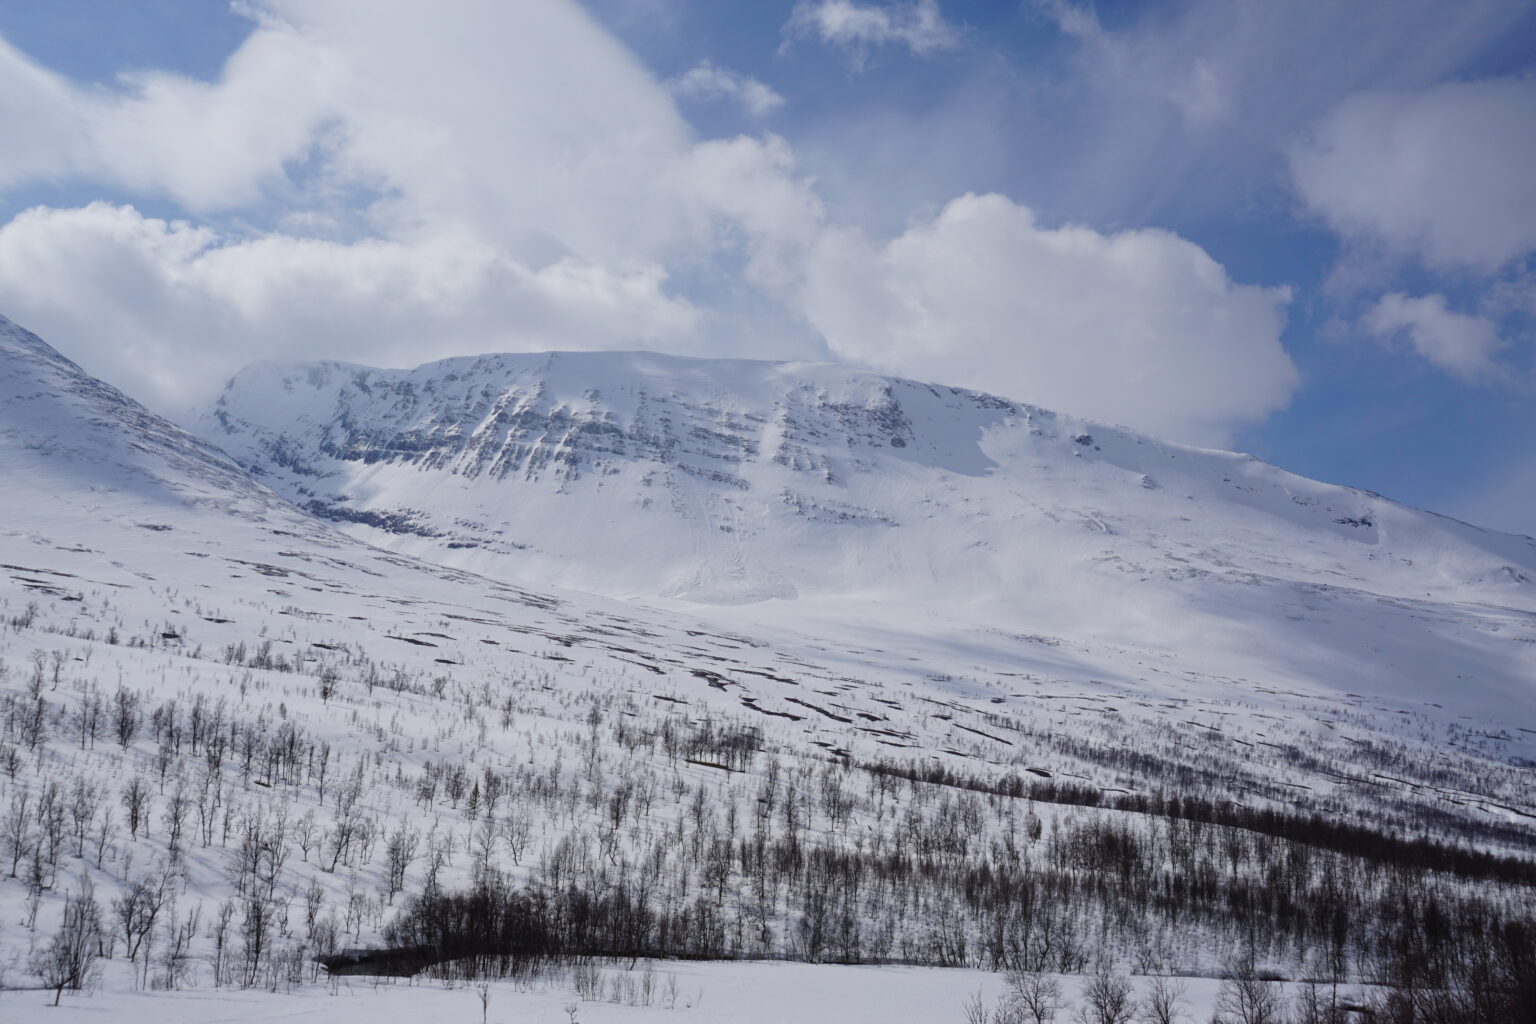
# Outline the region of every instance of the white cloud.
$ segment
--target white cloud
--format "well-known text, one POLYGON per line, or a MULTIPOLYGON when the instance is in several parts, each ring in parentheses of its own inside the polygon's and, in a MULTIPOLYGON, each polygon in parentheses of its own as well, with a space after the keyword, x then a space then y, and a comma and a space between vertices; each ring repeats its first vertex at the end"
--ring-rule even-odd
POLYGON ((1027 167, 1036 204, 1095 222, 1143 223, 1172 216, 1229 216, 1235 205, 1251 205, 1285 177, 1283 144, 1349 96, 1366 89, 1418 90, 1442 81, 1529 24, 1528 0, 1396 0, 1392 3, 1340 3, 1335 0, 1186 0, 1121 9, 1111 23, 1100 23, 1089 0, 1033 0, 1032 6, 1067 37, 1064 62, 1051 53, 1034 68, 1020 69, 1030 84, 998 112, 996 130, 1021 139, 1013 158, 1017 166, 1047 150, 1055 158, 1041 167, 1027 167))
POLYGON ((170 74, 140 73, 126 80, 127 91, 111 99, 83 96, 76 106, 93 143, 96 166, 89 169, 95 177, 117 181, 132 191, 167 194, 189 211, 225 210, 246 205, 259 197, 261 189, 285 178, 285 162, 305 156, 323 122, 334 116, 335 71, 311 43, 286 27, 274 23, 251 35, 227 62, 220 82, 210 85, 170 74))
POLYGON ((98 182, 129 193, 169 199, 191 214, 256 212, 280 227, 239 233, 143 217, 130 208, 94 204, 79 210, 29 210, 0 230, 0 306, 108 379, 163 407, 209 391, 252 357, 328 357, 401 363, 468 351, 625 346, 699 352, 704 314, 693 301, 671 290, 670 265, 712 249, 725 217, 699 194, 731 195, 730 174, 753 174, 750 152, 724 167, 697 143, 666 90, 575 4, 560 0, 510 5, 488 0, 462 0, 453 18, 425 17, 416 4, 332 0, 265 0, 251 34, 212 84, 161 74, 140 74, 111 89, 79 88, 0 44, 0 127, 11 144, 0 148, 0 186, 42 179, 98 182))
POLYGON ((804 273, 803 254, 825 228, 825 210, 808 182, 796 175, 793 151, 783 139, 773 136, 762 139, 741 136, 726 140, 714 140, 698 145, 690 155, 685 174, 690 194, 721 216, 722 245, 740 245, 746 256, 745 273, 754 284, 780 294, 804 273))
POLYGON ((372 240, 348 244, 272 234, 245 240, 224 238, 205 228, 143 216, 131 207, 95 203, 77 210, 31 209, 0 228, 0 310, 45 338, 59 341, 82 365, 159 408, 180 409, 253 359, 335 358, 407 366, 433 358, 489 351, 636 347, 697 352, 702 315, 693 305, 666 293, 666 271, 658 265, 638 262, 621 268, 569 256, 533 269, 470 237, 449 232, 408 242, 372 240))
POLYGON ((79 119, 73 116, 73 106, 78 100, 77 94, 65 79, 35 64, 0 37, 0 137, 8 141, 0 150, 0 189, 38 178, 55 175, 67 168, 87 162, 90 157, 90 141, 79 119))
POLYGON ((268 0, 275 12, 312 45, 325 65, 336 69, 334 151, 327 154, 326 172, 346 184, 376 189, 386 198, 373 209, 380 230, 399 237, 451 223, 518 258, 542 262, 574 254, 600 260, 648 257, 692 241, 687 197, 678 195, 668 176, 692 144, 691 131, 664 88, 573 2, 512 3, 472 0, 456 3, 454 17, 429 17, 416 4, 333 0, 268 0))
POLYGON ((669 83, 674 94, 683 97, 703 99, 726 99, 739 104, 749 114, 755 117, 764 117, 783 106, 784 98, 770 87, 755 78, 703 61, 669 83))
MULTIPOLYGON (((829 209, 788 142, 774 135, 700 140, 678 111, 672 94, 570 0, 459 0, 452 18, 436 17, 403 0, 265 0, 251 36, 214 83, 143 74, 112 89, 81 89, 0 47, 0 185, 44 179, 90 181, 176 203, 191 219, 163 221, 117 204, 27 211, 0 229, 0 310, 54 342, 92 371, 165 409, 202 397, 242 364, 254 358, 335 358, 400 365, 468 351, 640 347, 699 354, 848 359, 913 376, 965 384, 1193 440, 1217 441, 1285 403, 1296 375, 1279 344, 1285 293, 1236 285, 1204 251, 1170 233, 1042 229, 1027 210, 997 196, 966 196, 893 238, 868 240, 829 209)), ((833 39, 935 47, 936 5, 846 6, 895 21, 828 22, 833 39)))
POLYGON ((944 17, 936 0, 915 0, 885 4, 863 4, 848 0, 802 0, 794 9, 786 28, 788 34, 814 36, 825 44, 838 46, 848 51, 857 64, 862 64, 872 49, 891 44, 903 45, 916 55, 925 56, 958 46, 959 33, 944 17))
POLYGON ((0 99, 8 143, 0 152, 0 184, 44 176, 94 180, 142 194, 169 196, 190 213, 245 208, 264 190, 282 192, 286 203, 325 203, 336 193, 382 196, 370 212, 379 230, 402 233, 448 220, 501 236, 496 241, 527 254, 615 253, 685 244, 688 222, 666 180, 693 137, 665 89, 574 3, 564 0, 515 4, 462 0, 451 17, 426 17, 414 3, 351 0, 263 0, 255 28, 212 84, 159 73, 134 75, 113 91, 77 89, 8 48, 0 49, 0 85, 14 86, 13 99, 0 99))
POLYGON ((1344 236, 1369 240, 1443 268, 1460 266, 1492 271, 1536 248, 1536 78, 1508 78, 1473 82, 1453 82, 1418 91, 1361 93, 1348 98, 1327 115, 1291 153, 1291 171, 1297 190, 1308 207, 1344 236))
POLYGON ((966 195, 886 244, 873 244, 852 231, 828 231, 814 247, 802 307, 838 355, 926 379, 969 386, 1198 443, 1223 443, 1235 425, 1259 420, 1288 402, 1298 375, 1280 342, 1289 291, 1238 285, 1201 248, 1168 232, 1144 230, 1105 235, 1083 227, 1042 228, 1029 210, 999 195, 966 195))
POLYGON ((146 72, 127 77, 116 92, 81 89, 38 66, 0 39, 0 125, 10 143, 0 154, 0 186, 39 177, 72 177, 106 182, 143 193, 170 197, 188 211, 227 210, 253 201, 263 186, 283 177, 285 162, 303 155, 328 112, 334 84, 328 65, 309 43, 279 23, 268 22, 232 54, 218 83, 204 83, 169 74, 146 72))
POLYGON ((1484 317, 1460 313, 1449 309, 1445 297, 1438 293, 1414 298, 1400 292, 1382 296, 1364 318, 1365 326, 1380 337, 1405 335, 1419 355, 1439 367, 1468 380, 1489 376, 1495 372, 1494 356, 1505 346, 1494 323, 1484 317))

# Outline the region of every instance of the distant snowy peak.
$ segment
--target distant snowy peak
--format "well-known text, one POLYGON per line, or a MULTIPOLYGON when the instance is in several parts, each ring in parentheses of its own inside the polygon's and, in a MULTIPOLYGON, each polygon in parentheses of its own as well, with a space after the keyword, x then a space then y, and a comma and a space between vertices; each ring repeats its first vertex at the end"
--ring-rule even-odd
POLYGON ((0 315, 0 474, 7 478, 6 501, 25 503, 29 489, 94 503, 104 516, 112 509, 143 508, 142 502, 113 501, 113 496, 151 499, 168 507, 202 506, 249 518, 280 519, 289 530, 315 531, 317 527, 291 504, 252 479, 246 470, 217 447, 162 418, 111 386, 91 376, 33 334, 0 315))
POLYGON ((0 433, 12 445, 69 457, 114 461, 117 469, 166 474, 165 467, 173 466, 190 476, 218 476, 222 485, 250 486, 244 471, 217 448, 156 415, 116 389, 92 377, 29 331, 0 315, 0 433))
POLYGON ((1352 489, 1308 481, 1247 456, 1190 448, 994 397, 831 365, 693 359, 625 352, 504 355, 449 359, 410 370, 379 370, 343 364, 257 365, 235 376, 205 420, 206 432, 281 494, 379 544, 525 582, 556 582, 610 593, 736 603, 813 594, 853 594, 987 605, 1040 603, 1043 587, 1060 606, 1097 607, 1130 583, 1177 588, 1196 578, 1283 580, 1419 598, 1530 602, 1536 571, 1536 541, 1482 530, 1352 489))

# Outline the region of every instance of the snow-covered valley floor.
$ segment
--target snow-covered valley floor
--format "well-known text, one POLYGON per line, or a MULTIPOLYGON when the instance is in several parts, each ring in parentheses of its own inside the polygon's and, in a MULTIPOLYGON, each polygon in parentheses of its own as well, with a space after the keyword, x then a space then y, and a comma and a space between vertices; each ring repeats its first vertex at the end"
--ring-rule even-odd
MULTIPOLYGON (((600 968, 606 981, 628 976, 634 983, 634 1002, 641 1002, 639 979, 648 966, 656 973, 656 989, 649 1006, 580 997, 563 971, 526 984, 490 982, 485 1021, 496 1024, 704 1024, 966 1024, 966 1004, 979 994, 989 1008, 997 1007, 1007 988, 1001 975, 987 971, 899 966, 812 965, 780 962, 659 962, 608 964, 600 968)), ((57 1010, 52 1007, 52 993, 0 990, 0 1016, 9 1021, 113 1021, 119 1024, 241 1024, 272 1021, 371 1024, 396 1021, 429 1024, 481 1024, 482 1010, 479 986, 347 977, 278 993, 196 987, 174 992, 135 991, 122 965, 116 965, 91 992, 66 994, 57 1010)), ((1183 993, 1179 1008, 1191 1021, 1207 1022, 1215 1005, 1221 982, 1208 977, 1175 978, 1183 993)), ((1064 1002, 1073 1008, 1080 1002, 1081 976, 1059 976, 1064 1002)), ((1133 977, 1133 999, 1143 999, 1152 979, 1133 977)), ((1275 985, 1282 998, 1291 999, 1298 988, 1292 984, 1275 985)))

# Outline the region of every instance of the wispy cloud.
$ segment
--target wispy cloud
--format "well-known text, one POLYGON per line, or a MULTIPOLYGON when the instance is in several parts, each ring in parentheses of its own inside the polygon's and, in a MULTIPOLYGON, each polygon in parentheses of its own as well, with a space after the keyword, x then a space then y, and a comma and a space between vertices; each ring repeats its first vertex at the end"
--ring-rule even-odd
POLYGON ((752 117, 764 117, 783 107, 785 101, 782 96, 766 84, 752 77, 703 61, 668 83, 674 94, 683 97, 702 99, 728 100, 739 104, 752 117))
POLYGON ((1497 371, 1495 357, 1506 345, 1493 322, 1485 317, 1450 310, 1444 295, 1436 294, 1414 297, 1401 293, 1392 293, 1381 297, 1365 316, 1364 325, 1373 333, 1384 338, 1404 336, 1418 354, 1431 363, 1466 380, 1490 379, 1497 371))
POLYGON ((1062 35, 1062 48, 1031 70, 1033 88, 1009 112, 1013 125, 1028 124, 1036 150, 1046 144, 1057 157, 1043 173, 1041 193, 1070 215, 1096 221, 1165 222, 1174 217, 1227 215, 1236 205, 1273 201, 1285 180, 1286 143, 1362 89, 1419 90, 1443 82, 1530 17, 1524 0, 1470 0, 1450 6, 1439 0, 1405 0, 1392 4, 1340 4, 1331 0, 1185 0, 1179 4, 1131 7, 1111 25, 1097 18, 1092 5, 1078 0, 1032 0, 1031 7, 1062 35))
POLYGON ((889 45, 903 46, 915 55, 926 56, 956 47, 960 39, 959 31, 943 15, 936 0, 920 0, 883 4, 864 4, 849 0, 803 0, 794 9, 785 30, 788 35, 814 37, 826 44, 839 47, 848 52, 857 66, 862 66, 873 49, 889 45))

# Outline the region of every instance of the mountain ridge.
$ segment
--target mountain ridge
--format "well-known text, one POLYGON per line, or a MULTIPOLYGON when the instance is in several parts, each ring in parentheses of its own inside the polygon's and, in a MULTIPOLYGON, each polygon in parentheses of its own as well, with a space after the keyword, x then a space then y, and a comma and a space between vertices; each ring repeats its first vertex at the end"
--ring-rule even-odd
MULTIPOLYGON (((1210 970, 1253 934, 1275 935, 1274 954, 1298 966, 1325 940, 1363 955, 1397 926, 1404 879, 1456 909, 1470 934, 1529 919, 1536 612, 1439 596, 1388 596, 1213 564, 1245 536, 1212 537, 1208 563, 1169 574, 1099 562, 1107 543, 1147 546, 1116 502, 1127 492, 1182 504, 1107 461, 1147 447, 1055 418, 998 426, 1009 410, 897 385, 819 385, 778 422, 696 388, 645 397, 649 413, 601 426, 610 398, 586 398, 589 430, 534 403, 533 418, 558 423, 533 474, 491 479, 490 499, 612 516, 631 497, 636 423, 666 426, 641 439, 701 504, 651 503, 661 525, 741 489, 698 472, 730 455, 743 481, 798 480, 869 503, 905 501, 893 523, 785 513, 809 547, 912 529, 909 547, 943 542, 924 515, 967 542, 992 538, 983 499, 1056 500, 1058 515, 1012 519, 1032 545, 1044 537, 1095 607, 1070 599, 1073 580, 1032 580, 986 618, 939 586, 903 606, 878 589, 739 604, 622 600, 544 585, 527 587, 370 545, 303 511, 229 459, 14 329, 0 330, 0 777, 6 848, 21 870, 0 880, 0 907, 23 926, 0 933, 0 962, 18 963, 91 892, 103 907, 157 892, 181 908, 123 971, 161 991, 185 986, 202 963, 218 988, 300 985, 307 960, 359 944, 439 948, 399 929, 486 887, 556 912, 565 953, 635 950, 647 955, 1013 966, 1027 944, 1037 968, 1078 972, 1091 954, 1144 951, 1176 970, 1210 970), (619 890, 637 900, 624 946, 565 926, 619 890), (986 490, 1026 464, 1034 491, 986 490), (1104 529, 1092 528, 1067 500, 1097 504, 1104 529), (1037 911, 1051 914, 1052 940, 1041 946, 1037 911)), ((459 499, 436 433, 388 433, 374 467, 459 499)), ((456 379, 423 392, 373 382, 368 392, 431 411, 456 379)), ((1419 521, 1393 512, 1368 528, 1379 546, 1419 521)), ((299 386, 273 396, 272 416, 304 411, 299 386)), ((1474 597, 1522 593, 1513 582, 1457 584, 1474 597)), ((644 554, 648 535, 628 529, 607 548, 644 554)), ((351 530, 432 544, 441 539, 352 523, 351 530)), ((1324 521, 1336 546, 1368 527, 1324 521)), ((1420 565, 1395 568, 1387 583, 1424 579, 1420 565)))
MULTIPOLYGON (((0 438, 9 438, 19 480, 74 474, 49 488, 100 517, 127 516, 135 534, 155 527, 139 506, 173 498, 205 532, 223 512, 265 526, 263 535, 304 537, 336 557, 342 531, 393 550, 428 572, 498 580, 530 600, 568 600, 584 592, 629 602, 637 595, 544 569, 551 555, 514 537, 485 558, 499 526, 456 513, 445 530, 440 516, 465 493, 452 460, 493 468, 509 442, 523 445, 508 471, 467 478, 484 500, 544 523, 601 524, 590 542, 598 558, 630 558, 649 573, 683 540, 716 560, 672 593, 642 595, 642 604, 748 635, 830 635, 857 649, 953 650, 996 667, 1016 659, 1133 688, 1150 684, 1146 665, 1171 678, 1323 682, 1330 692, 1361 690, 1488 713, 1529 704, 1536 671, 1536 604, 1523 556, 1530 543, 1275 470, 1249 456, 1177 446, 989 396, 827 365, 697 360, 635 353, 618 359, 652 375, 640 388, 610 354, 467 357, 413 371, 382 371, 331 362, 293 372, 274 365, 249 371, 280 383, 262 400, 275 418, 330 424, 327 385, 358 389, 346 445, 292 449, 331 460, 330 473, 360 466, 388 487, 408 482, 423 499, 449 498, 437 512, 334 499, 280 459, 254 463, 254 480, 227 430, 222 449, 168 424, 11 324, 0 335, 11 359, 0 379, 10 387, 0 438), (741 380, 720 379, 722 365, 762 391, 790 396, 767 414, 743 405, 741 380), (774 523, 753 525, 749 503, 767 478, 774 523), (807 586, 851 568, 868 575, 833 593, 807 586), (486 369, 524 373, 523 389, 498 389, 486 369), (90 430, 49 427, 62 409, 93 424, 90 430), (379 430, 378 403, 416 433, 379 430), (606 368, 607 379, 560 374, 561 364, 606 368), (1286 486, 1281 516, 1250 512, 1286 486), (1194 465, 1145 480, 1146 461, 1194 465), (1218 530, 1195 518, 1194 506, 1215 507, 1218 530), (1436 541, 1423 558, 1407 544, 1436 541), (1153 516, 1172 502, 1181 516, 1153 516), (985 506, 1007 500, 1005 516, 985 506)), ((363 545, 347 558, 377 559, 383 553, 363 545)))
POLYGON ((1506 691, 1535 670, 1530 651, 1485 638, 1525 637, 1536 625, 1536 540, 1487 530, 1351 488, 1311 481, 1246 455, 1184 446, 966 389, 941 387, 830 364, 716 361, 631 353, 536 354, 460 357, 400 371, 333 363, 255 366, 235 378, 201 423, 214 438, 274 489, 371 543, 525 585, 556 585, 627 599, 708 607, 733 622, 910 622, 915 629, 988 627, 1166 650, 1223 647, 1234 675, 1250 644, 1287 673, 1380 677, 1452 669, 1445 653, 1474 633, 1481 674, 1506 691), (1412 641, 1428 621, 1435 641, 1412 641))
MULTIPOLYGON (((1304 488, 1331 490, 1342 514, 1345 499, 1361 504, 1378 503, 1435 519, 1491 540, 1502 550, 1536 558, 1536 539, 1484 528, 1440 513, 1414 508, 1372 491, 1308 479, 1247 454, 1167 442, 1122 427, 1090 421, 969 389, 943 386, 827 363, 702 359, 637 351, 494 354, 438 360, 412 369, 385 370, 337 361, 255 364, 235 376, 203 421, 215 424, 256 473, 271 473, 271 462, 315 479, 336 475, 339 468, 258 458, 265 439, 239 436, 250 431, 270 437, 291 453, 296 433, 358 430, 348 446, 322 440, 318 452, 339 462, 404 462, 430 448, 431 467, 469 478, 490 472, 504 479, 515 468, 530 480, 551 463, 577 469, 571 455, 519 460, 485 458, 490 420, 508 421, 508 404, 519 414, 543 402, 553 414, 533 426, 612 435, 623 421, 639 419, 647 400, 678 396, 678 383, 703 384, 703 399, 740 389, 744 367, 769 380, 786 379, 795 383, 788 393, 822 387, 835 414, 863 413, 868 428, 860 437, 851 427, 845 440, 918 461, 935 446, 905 450, 917 440, 905 411, 915 394, 949 398, 1020 419, 1032 434, 1089 440, 1070 454, 1078 458, 1103 451, 1092 439, 1107 432, 1118 441, 1152 445, 1162 453, 1252 466, 1304 488), (303 384, 317 393, 345 378, 334 394, 348 408, 326 423, 324 410, 301 403, 304 430, 276 433, 257 419, 241 418, 240 399, 275 383, 288 396, 303 397, 303 384), (379 389, 395 400, 392 408, 380 409, 399 427, 416 414, 420 420, 394 432, 359 429, 352 406, 360 393, 372 397, 379 389), (477 406, 466 406, 467 393, 440 398, 453 406, 434 410, 428 401, 460 381, 499 377, 482 387, 477 406), (570 364, 593 368, 578 387, 565 380, 555 396, 554 369, 570 364), (609 405, 616 364, 642 385, 609 405), (659 396, 642 386, 649 376, 670 393, 659 396), (465 441, 473 442, 472 459, 465 460, 465 441), (895 389, 902 389, 908 403, 895 402, 895 389)), ((729 409, 704 409, 720 416, 736 450, 696 452, 730 462, 766 451, 762 438, 779 442, 771 457, 784 465, 807 452, 768 428, 748 437, 743 428, 769 423, 769 416, 744 406, 748 419, 732 422, 729 409)), ((942 453, 951 459, 942 467, 961 475, 981 475, 999 467, 982 452, 968 452, 949 437, 942 453)), ((655 449, 645 450, 646 434, 637 431, 630 439, 640 442, 628 456, 657 462, 655 449)), ((1360 516, 1334 524, 1369 529, 1360 516)), ((512 415, 511 428, 528 433, 527 425, 512 415)), ((825 457, 808 466, 826 472, 825 457)), ((500 441, 522 440, 508 432, 500 441)), ((764 380, 750 381, 761 392, 764 380)))
MULTIPOLYGON (((446 357, 407 367, 378 367, 346 360, 323 359, 298 361, 257 360, 239 371, 223 386, 227 394, 252 375, 277 374, 290 377, 301 371, 349 374, 360 378, 414 375, 442 367, 450 380, 460 376, 457 370, 477 371, 486 365, 510 361, 541 361, 548 368, 555 362, 592 362, 631 361, 695 367, 702 371, 718 366, 756 367, 779 371, 818 370, 967 396, 982 402, 1069 420, 1149 440, 1171 448, 1256 462, 1296 479, 1382 501, 1486 534, 1523 540, 1536 547, 1536 536, 1482 526, 1469 520, 1421 506, 1417 506, 1367 488, 1308 477, 1248 452, 1172 441, 1116 423, 1079 417, 972 388, 931 383, 914 378, 827 361, 758 359, 741 357, 708 357, 665 353, 642 349, 557 349, 531 352, 510 351, 446 357)), ((222 400, 216 399, 212 408, 194 416, 224 422, 227 413, 222 400)))

